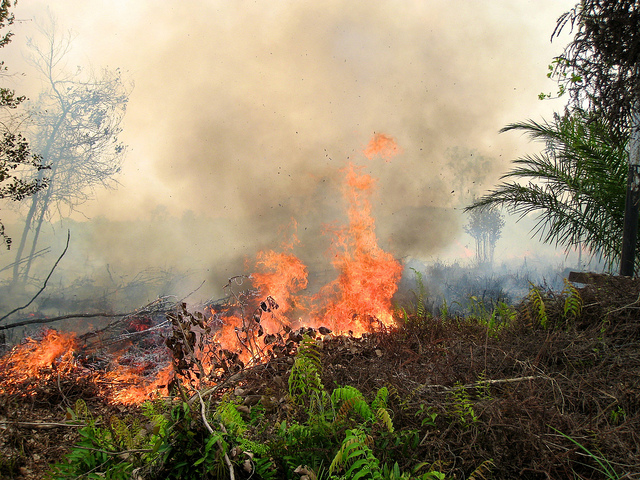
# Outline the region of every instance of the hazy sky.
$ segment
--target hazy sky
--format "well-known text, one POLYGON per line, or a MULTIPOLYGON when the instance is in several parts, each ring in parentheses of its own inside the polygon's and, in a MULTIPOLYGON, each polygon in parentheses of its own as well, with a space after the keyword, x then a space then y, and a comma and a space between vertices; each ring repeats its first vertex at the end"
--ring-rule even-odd
POLYGON ((281 228, 295 218, 312 243, 323 223, 338 220, 343 204, 339 189, 344 163, 354 161, 379 179, 374 204, 381 238, 399 255, 435 255, 462 235, 458 219, 447 219, 445 212, 492 186, 511 160, 535 147, 515 133, 497 134, 509 122, 547 116, 561 105, 537 100, 537 93, 554 91, 555 84, 546 78, 547 66, 567 42, 566 37, 549 42, 557 17, 576 3, 562 0, 473 0, 213 1, 160 2, 156 0, 21 0, 17 7, 13 42, 1 52, 10 70, 25 73, 12 86, 35 97, 39 85, 29 67, 20 59, 30 35, 37 41, 35 23, 51 10, 63 30, 71 30, 76 35, 68 65, 120 68, 134 84, 121 138, 130 148, 116 191, 97 191, 97 199, 81 207, 85 217, 100 220, 94 243, 104 242, 104 249, 133 251, 142 264, 186 256, 213 263, 216 258, 250 253, 257 246, 278 244, 281 228), (394 137, 403 151, 389 163, 379 158, 368 161, 361 152, 375 131, 394 137), (200 233, 154 230, 133 233, 123 222, 167 221, 173 217, 204 224, 200 233), (119 221, 128 232, 116 232, 108 220, 119 221))

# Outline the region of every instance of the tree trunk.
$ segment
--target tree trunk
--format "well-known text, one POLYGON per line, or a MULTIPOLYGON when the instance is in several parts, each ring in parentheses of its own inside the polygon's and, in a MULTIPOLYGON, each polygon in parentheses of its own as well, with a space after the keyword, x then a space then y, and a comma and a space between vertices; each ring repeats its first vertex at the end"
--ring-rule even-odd
POLYGON ((42 204, 40 208, 40 214, 35 226, 34 236, 32 242, 31 248, 25 268, 23 274, 22 273, 24 283, 27 281, 39 237, 40 230, 50 202, 51 196, 51 190, 47 188, 47 192, 44 196, 42 204))
POLYGON ((639 216, 640 210, 640 100, 636 102, 632 118, 632 123, 629 142, 629 169, 627 187, 623 233, 620 271, 620 275, 625 276, 633 276, 635 272, 635 258, 639 216))
POLYGON ((38 192, 32 196, 32 203, 27 216, 25 220, 25 224, 17 251, 13 268, 12 288, 16 286, 18 282, 20 272, 19 267, 22 256, 28 235, 31 227, 31 223, 36 210, 39 196, 39 192, 38 192))
MULTIPOLYGON (((25 283, 26 282, 28 271, 30 268, 31 262, 37 243, 37 234, 33 241, 28 266, 26 270, 26 274, 20 275, 19 266, 22 256, 32 221, 38 207, 39 192, 33 196, 33 201, 27 216, 20 243, 16 256, 13 272, 12 286, 16 286, 21 277, 25 283)), ((50 152, 54 143, 59 130, 63 123, 68 113, 68 108, 63 106, 61 114, 50 134, 44 150, 41 155, 45 164, 49 159, 50 152)), ((49 176, 49 184, 46 190, 45 197, 45 201, 41 209, 43 209, 38 225, 38 234, 44 213, 46 212, 54 183, 58 164, 57 163, 50 165, 49 176)), ((39 173, 40 180, 46 174, 42 170, 39 173)))

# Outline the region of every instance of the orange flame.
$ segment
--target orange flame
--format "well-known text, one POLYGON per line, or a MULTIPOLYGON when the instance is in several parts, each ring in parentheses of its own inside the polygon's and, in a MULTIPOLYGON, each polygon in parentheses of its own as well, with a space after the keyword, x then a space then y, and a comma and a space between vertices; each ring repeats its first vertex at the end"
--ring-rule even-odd
POLYGON ((349 219, 348 227, 336 232, 334 264, 339 273, 339 277, 328 285, 320 292, 320 296, 334 298, 322 315, 323 321, 337 332, 344 333, 350 331, 357 335, 370 330, 372 321, 376 320, 387 326, 393 325, 391 300, 396 291, 402 272, 402 266, 392 255, 382 250, 378 245, 375 233, 375 223, 371 214, 370 196, 375 182, 370 175, 360 174, 353 165, 349 164, 346 173, 345 195, 349 203, 348 215, 349 219))
MULTIPOLYGON (((296 301, 295 296, 299 291, 305 289, 308 284, 308 269, 293 253, 269 251, 262 251, 257 254, 256 268, 258 272, 252 274, 254 286, 259 289, 263 297, 270 296, 276 299, 279 306, 279 313, 281 317, 288 313, 292 308, 301 306, 296 301)), ((293 244, 283 246, 285 250, 293 249, 293 244)))
MULTIPOLYGON (((41 340, 37 341, 31 338, 27 339, 24 343, 15 347, 3 357, 0 367, 11 380, 11 383, 21 383, 42 374, 44 370, 52 371, 54 366, 58 372, 67 371, 74 368, 75 364, 73 353, 77 347, 75 333, 60 333, 54 330, 46 330, 41 340)), ((0 386, 0 393, 4 392, 4 386, 0 386)))
POLYGON ((376 155, 380 155, 386 162, 390 162, 394 156, 402 152, 402 149, 397 144, 395 140, 391 137, 381 133, 375 133, 367 146, 362 153, 370 160, 376 155))

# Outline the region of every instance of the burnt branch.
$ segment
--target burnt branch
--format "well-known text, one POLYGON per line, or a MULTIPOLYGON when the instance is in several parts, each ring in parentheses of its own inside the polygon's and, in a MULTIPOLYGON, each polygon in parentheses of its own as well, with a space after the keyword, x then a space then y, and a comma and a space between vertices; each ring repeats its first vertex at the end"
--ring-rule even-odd
POLYGON ((0 322, 4 320, 13 314, 28 307, 44 290, 46 288, 48 281, 55 270, 59 263, 66 253, 68 249, 69 245, 70 237, 70 232, 68 229, 68 234, 65 248, 57 260, 54 264, 51 270, 45 280, 41 288, 31 299, 28 303, 23 306, 16 308, 0 318, 0 322))
POLYGON ((19 321, 11 324, 0 326, 0 331, 22 326, 37 324, 42 324, 56 322, 68 319, 79 318, 89 318, 102 317, 107 318, 118 317, 122 317, 132 314, 130 313, 116 313, 118 314, 104 313, 87 313, 71 314, 54 317, 32 319, 19 321))

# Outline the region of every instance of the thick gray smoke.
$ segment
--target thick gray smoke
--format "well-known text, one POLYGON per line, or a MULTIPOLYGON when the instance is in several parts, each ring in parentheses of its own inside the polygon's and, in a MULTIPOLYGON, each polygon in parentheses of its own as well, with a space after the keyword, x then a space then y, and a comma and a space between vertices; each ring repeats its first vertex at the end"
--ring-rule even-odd
MULTIPOLYGON (((208 270, 209 278, 225 278, 243 268, 242 262, 261 248, 275 248, 291 234, 292 219, 297 221, 300 257, 319 263, 330 241, 321 235, 325 223, 344 221, 344 203, 340 195, 341 169, 349 161, 359 164, 379 180, 373 202, 381 245, 400 257, 435 255, 462 234, 460 218, 451 213, 491 186, 527 144, 522 139, 496 133, 507 123, 548 113, 555 105, 538 101, 537 94, 554 88, 545 78, 546 66, 564 45, 548 41, 558 16, 575 2, 554 0, 430 1, 195 1, 161 4, 153 0, 86 2, 59 0, 49 6, 62 28, 75 31, 76 39, 68 64, 119 67, 135 82, 121 139, 131 147, 116 191, 98 191, 96 201, 86 204, 75 220, 69 264, 92 271, 117 271, 130 276, 147 267, 208 270), (368 161, 361 152, 375 131, 395 137, 403 152, 388 163, 379 157, 368 161)), ((18 56, 28 36, 35 36, 34 22, 47 16, 45 0, 26 0, 18 4, 14 42, 6 51, 11 68, 23 68, 18 56)), ((14 87, 35 96, 39 83, 25 64, 23 80, 14 87)))

